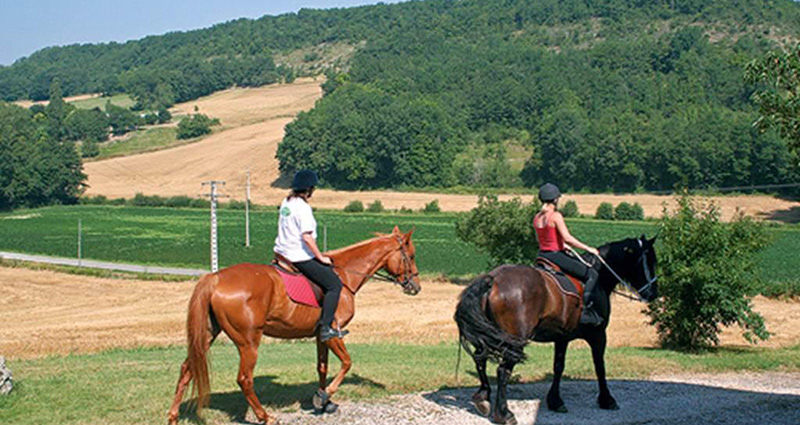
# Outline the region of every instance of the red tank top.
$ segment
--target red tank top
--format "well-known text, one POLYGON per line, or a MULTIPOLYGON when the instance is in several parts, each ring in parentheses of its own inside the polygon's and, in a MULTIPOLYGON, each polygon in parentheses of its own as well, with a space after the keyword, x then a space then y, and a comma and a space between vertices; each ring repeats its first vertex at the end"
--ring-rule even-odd
MULTIPOLYGON (((564 241, 561 235, 558 231, 556 227, 550 227, 548 221, 544 219, 544 227, 540 228, 533 225, 536 231, 539 244, 539 249, 542 251, 559 251, 564 250, 564 241)), ((534 222, 537 221, 535 217, 534 222)))

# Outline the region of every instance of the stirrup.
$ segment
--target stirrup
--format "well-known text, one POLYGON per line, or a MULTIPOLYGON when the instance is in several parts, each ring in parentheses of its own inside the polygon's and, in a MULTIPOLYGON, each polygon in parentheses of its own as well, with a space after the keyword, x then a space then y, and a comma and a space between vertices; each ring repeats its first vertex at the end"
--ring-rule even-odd
POLYGON ((320 342, 325 342, 335 337, 341 338, 350 333, 346 330, 334 329, 329 326, 319 326, 319 336, 320 342))

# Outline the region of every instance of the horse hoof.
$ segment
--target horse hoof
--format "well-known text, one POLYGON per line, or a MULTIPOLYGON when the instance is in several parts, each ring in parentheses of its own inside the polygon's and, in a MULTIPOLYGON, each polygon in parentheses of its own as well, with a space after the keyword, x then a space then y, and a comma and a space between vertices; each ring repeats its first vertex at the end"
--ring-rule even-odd
POLYGON ((329 402, 329 396, 323 389, 318 389, 312 398, 312 404, 316 412, 322 412, 325 407, 329 402))
POLYGON ((564 404, 562 404, 556 407, 552 407, 548 405, 548 410, 550 410, 557 413, 568 413, 568 410, 564 404))
POLYGON ((339 405, 333 402, 328 402, 325 406, 323 410, 323 412, 327 414, 331 414, 335 413, 338 409, 339 405))
POLYGON ((606 410, 619 410, 619 407, 615 400, 613 400, 609 403, 600 403, 600 408, 606 410))
POLYGON ((277 418, 273 417, 268 417, 264 422, 265 425, 279 425, 279 421, 277 418))
POLYGON ((518 423, 516 419, 514 414, 512 412, 508 412, 506 415, 501 418, 496 415, 493 419, 493 422, 497 424, 510 425, 517 425, 518 423))
POLYGON ((479 414, 485 417, 488 417, 490 413, 491 407, 490 402, 485 400, 474 400, 473 403, 475 407, 479 414))

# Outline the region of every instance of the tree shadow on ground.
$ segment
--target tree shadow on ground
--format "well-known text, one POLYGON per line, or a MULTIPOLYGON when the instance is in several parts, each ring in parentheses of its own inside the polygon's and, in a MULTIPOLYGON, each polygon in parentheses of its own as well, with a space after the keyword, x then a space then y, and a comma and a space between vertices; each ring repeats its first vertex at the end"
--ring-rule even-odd
MULTIPOLYGON (((306 411, 314 411, 311 402, 312 396, 319 386, 317 381, 295 384, 283 384, 275 381, 279 378, 273 375, 254 377, 254 390, 260 402, 268 412, 291 406, 300 401, 300 409, 306 411)), ((246 416, 249 406, 240 390, 221 393, 211 393, 207 409, 216 410, 226 413, 234 422, 247 423, 246 416)), ((380 383, 353 373, 344 379, 343 384, 349 384, 358 386, 385 389, 384 385, 380 383)), ((205 423, 196 414, 194 407, 193 400, 188 400, 181 404, 179 417, 194 423, 205 423)))
MULTIPOLYGON (((508 390, 509 407, 515 413, 520 424, 630 424, 634 423, 665 424, 723 423, 730 424, 800 424, 800 388, 795 375, 787 378, 787 382, 778 382, 768 379, 761 383, 753 382, 751 377, 742 376, 740 384, 757 388, 762 384, 780 388, 774 392, 732 389, 719 386, 711 386, 694 383, 636 380, 609 380, 610 391, 620 405, 620 411, 610 411, 599 409, 596 400, 598 389, 596 380, 563 380, 561 387, 561 396, 568 409, 569 413, 555 413, 547 409, 545 399, 551 383, 550 379, 525 384, 509 385, 508 390)), ((422 395, 425 399, 447 410, 455 410, 468 413, 470 418, 477 419, 481 417, 470 401, 477 387, 466 388, 446 388, 422 395)), ((492 402, 497 393, 493 385, 492 402)))
POLYGON ((761 218, 775 221, 779 221, 785 223, 800 223, 800 207, 790 207, 789 209, 783 210, 776 210, 769 213, 760 214, 761 218))
POLYGON ((294 175, 292 175, 281 173, 276 179, 271 182, 270 186, 273 188, 287 189, 291 188, 291 183, 294 175))

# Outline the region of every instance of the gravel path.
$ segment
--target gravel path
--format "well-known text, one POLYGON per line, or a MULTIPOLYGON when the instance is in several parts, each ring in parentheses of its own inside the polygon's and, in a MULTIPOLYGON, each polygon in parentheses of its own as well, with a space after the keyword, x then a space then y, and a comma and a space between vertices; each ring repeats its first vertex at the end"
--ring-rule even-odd
MULTIPOLYGON (((595 401, 597 388, 595 381, 568 381, 562 383, 562 397, 570 411, 565 414, 553 413, 544 408, 543 399, 549 387, 549 382, 509 386, 509 406, 515 413, 520 424, 672 424, 723 423, 727 425, 762 424, 800 424, 800 373, 731 373, 710 375, 676 375, 655 377, 651 380, 612 380, 609 385, 620 406, 619 411, 607 411, 597 408, 595 401)), ((455 424, 461 425, 490 424, 488 420, 479 416, 469 402, 474 388, 397 396, 372 402, 344 402, 337 413, 318 417, 307 411, 278 414, 282 424, 455 424)))

